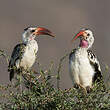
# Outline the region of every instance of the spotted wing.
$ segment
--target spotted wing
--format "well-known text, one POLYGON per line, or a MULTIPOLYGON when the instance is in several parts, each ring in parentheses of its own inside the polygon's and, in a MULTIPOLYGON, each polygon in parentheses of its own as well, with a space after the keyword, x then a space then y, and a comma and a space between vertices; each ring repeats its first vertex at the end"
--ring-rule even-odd
POLYGON ((98 83, 102 78, 102 74, 99 62, 95 54, 90 50, 86 51, 88 52, 88 57, 90 61, 90 63, 93 67, 95 71, 95 73, 93 77, 93 82, 97 81, 98 83))
POLYGON ((21 44, 16 45, 14 49, 13 50, 9 63, 8 70, 10 73, 10 82, 14 76, 14 74, 17 68, 16 66, 16 62, 17 60, 21 60, 22 58, 22 56, 25 50, 26 45, 23 43, 19 43, 21 44))

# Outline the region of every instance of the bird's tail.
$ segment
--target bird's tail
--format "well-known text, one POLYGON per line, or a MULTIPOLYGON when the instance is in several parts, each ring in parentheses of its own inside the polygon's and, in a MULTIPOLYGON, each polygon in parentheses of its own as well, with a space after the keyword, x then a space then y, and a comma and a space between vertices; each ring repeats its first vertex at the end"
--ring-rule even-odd
POLYGON ((14 69, 11 69, 10 72, 9 78, 11 82, 14 77, 14 69))

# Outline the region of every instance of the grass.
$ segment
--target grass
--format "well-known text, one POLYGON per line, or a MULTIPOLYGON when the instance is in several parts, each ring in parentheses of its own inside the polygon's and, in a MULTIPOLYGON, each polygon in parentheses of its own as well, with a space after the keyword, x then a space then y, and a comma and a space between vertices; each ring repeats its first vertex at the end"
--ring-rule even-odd
MULTIPOLYGON (((38 74, 34 74, 31 70, 29 71, 26 70, 26 71, 22 73, 22 79, 23 79, 21 83, 19 83, 19 78, 13 83, 15 84, 5 85, 0 85, 0 100, 1 98, 0 106, 0 110, 102 110, 106 109, 106 110, 110 109, 110 90, 106 89, 104 85, 103 81, 94 85, 93 89, 90 94, 85 94, 84 90, 80 88, 81 89, 76 89, 72 87, 73 88, 62 90, 59 85, 61 68, 64 60, 68 55, 67 53, 66 55, 61 58, 59 63, 57 73, 59 73, 55 76, 52 75, 52 66, 51 64, 48 70, 47 68, 47 71, 42 70, 42 67, 40 70, 38 74), (51 79, 52 81, 54 77, 55 78, 57 79, 57 83, 56 88, 51 84, 51 79), (22 88, 22 91, 20 87, 19 87, 21 84, 22 88), (27 74, 27 73, 31 73, 32 74, 27 74)), ((5 57, 4 55, 4 51, 0 51, 0 56, 3 56, 7 59, 7 55, 5 53, 5 57)))

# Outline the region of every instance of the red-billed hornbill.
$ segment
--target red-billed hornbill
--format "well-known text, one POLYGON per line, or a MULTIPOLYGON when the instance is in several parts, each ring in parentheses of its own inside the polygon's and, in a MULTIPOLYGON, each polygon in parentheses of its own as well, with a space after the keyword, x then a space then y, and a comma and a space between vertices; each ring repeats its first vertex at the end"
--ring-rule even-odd
POLYGON ((101 81, 99 80, 102 79, 102 75, 99 62, 95 54, 90 50, 89 50, 92 46, 94 42, 94 37, 92 31, 88 29, 82 29, 73 39, 73 41, 77 39, 78 38, 80 38, 80 42, 79 46, 70 53, 69 58, 69 64, 70 76, 73 82, 74 87, 82 87, 86 89, 88 93, 89 91, 90 93, 90 91, 92 87, 93 81, 94 83, 97 79, 97 81, 101 81))
POLYGON ((52 32, 45 28, 41 27, 29 27, 25 29, 24 30, 24 31, 22 35, 22 40, 23 42, 19 44, 18 44, 15 46, 10 59, 9 64, 9 69, 8 69, 10 73, 10 82, 14 76, 15 73, 19 72, 19 71, 21 68, 26 69, 30 69, 34 63, 36 59, 36 54, 38 50, 38 45, 36 40, 34 39, 40 35, 48 35, 54 37, 54 34, 53 36, 52 32))

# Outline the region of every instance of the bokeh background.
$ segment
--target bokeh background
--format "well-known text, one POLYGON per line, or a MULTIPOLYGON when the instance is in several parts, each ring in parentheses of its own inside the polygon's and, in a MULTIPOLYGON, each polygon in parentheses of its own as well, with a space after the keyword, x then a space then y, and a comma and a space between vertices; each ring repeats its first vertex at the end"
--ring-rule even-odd
MULTIPOLYGON (((45 27, 49 29, 54 33, 55 33, 56 37, 54 40, 53 38, 46 36, 40 36, 37 40, 39 45, 38 58, 38 59, 44 70, 46 70, 49 66, 50 62, 53 61, 54 63, 55 74, 57 73, 56 70, 60 58, 65 54, 69 52, 78 45, 78 40, 73 43, 70 42, 75 33, 76 33, 82 28, 89 28, 94 31, 95 42, 93 48, 94 51, 97 55, 99 59, 102 66, 105 64, 110 65, 110 53, 109 49, 110 45, 110 34, 109 36, 110 30, 110 0, 0 0, 0 49, 2 49, 6 51, 9 56, 10 56, 12 51, 14 47, 17 43, 21 42, 21 40, 23 29, 30 25, 34 26, 40 26, 45 27)), ((66 58, 63 64, 61 76, 61 78, 60 87, 66 89, 72 87, 72 83, 69 77, 68 66, 68 58, 66 58)), ((9 83, 9 74, 7 71, 7 64, 5 60, 6 59, 1 58, 0 61, 0 83, 4 84, 9 83)), ((37 65, 34 65, 34 67, 37 71, 37 65)))

